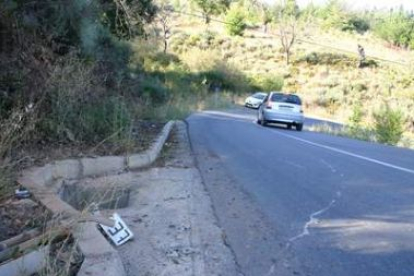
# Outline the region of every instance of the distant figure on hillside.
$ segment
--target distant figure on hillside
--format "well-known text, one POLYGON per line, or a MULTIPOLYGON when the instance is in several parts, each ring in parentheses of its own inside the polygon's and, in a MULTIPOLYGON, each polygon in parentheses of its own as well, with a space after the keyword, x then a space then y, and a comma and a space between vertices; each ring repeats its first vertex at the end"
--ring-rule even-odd
POLYGON ((358 49, 359 59, 359 63, 358 67, 361 68, 364 66, 366 58, 365 53, 365 52, 364 48, 360 45, 358 43, 358 49))

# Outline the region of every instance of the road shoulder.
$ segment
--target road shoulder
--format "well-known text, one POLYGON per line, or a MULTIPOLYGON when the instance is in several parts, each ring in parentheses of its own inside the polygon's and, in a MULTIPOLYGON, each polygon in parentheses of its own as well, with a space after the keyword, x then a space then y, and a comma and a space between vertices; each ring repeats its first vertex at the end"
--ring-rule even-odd
POLYGON ((131 198, 129 208, 117 210, 135 234, 135 240, 117 248, 120 254, 127 272, 128 276, 155 275, 238 275, 234 259, 230 250, 224 243, 222 231, 217 225, 210 199, 204 187, 199 173, 196 167, 190 150, 186 128, 184 123, 178 123, 172 139, 168 142, 175 145, 163 155, 164 167, 157 167, 144 171, 133 173, 131 198))

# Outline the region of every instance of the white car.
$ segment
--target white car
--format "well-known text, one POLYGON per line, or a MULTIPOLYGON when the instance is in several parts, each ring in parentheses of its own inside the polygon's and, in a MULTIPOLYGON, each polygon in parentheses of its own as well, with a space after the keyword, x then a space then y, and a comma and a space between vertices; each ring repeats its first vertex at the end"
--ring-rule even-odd
POLYGON ((304 116, 302 106, 302 102, 299 96, 292 94, 286 94, 279 92, 272 92, 265 98, 265 102, 261 106, 258 113, 258 117, 257 122, 264 126, 268 123, 286 124, 287 128, 291 129, 294 125, 297 131, 302 131, 303 126, 304 122, 304 116))
POLYGON ((262 104, 267 95, 267 93, 259 92, 256 93, 246 98, 245 102, 245 106, 258 109, 262 104))

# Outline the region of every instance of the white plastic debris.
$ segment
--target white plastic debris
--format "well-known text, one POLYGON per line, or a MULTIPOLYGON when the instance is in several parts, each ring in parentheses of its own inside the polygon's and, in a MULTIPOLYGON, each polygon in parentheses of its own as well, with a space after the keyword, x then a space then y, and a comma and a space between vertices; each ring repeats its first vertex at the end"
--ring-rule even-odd
POLYGON ((122 219, 117 213, 114 213, 111 218, 111 219, 115 221, 114 227, 109 227, 102 224, 100 224, 100 225, 104 231, 111 240, 116 246, 119 246, 123 244, 134 237, 133 233, 122 219))
POLYGON ((15 190, 15 196, 19 199, 29 198, 31 195, 29 191, 23 187, 19 187, 21 188, 15 190))

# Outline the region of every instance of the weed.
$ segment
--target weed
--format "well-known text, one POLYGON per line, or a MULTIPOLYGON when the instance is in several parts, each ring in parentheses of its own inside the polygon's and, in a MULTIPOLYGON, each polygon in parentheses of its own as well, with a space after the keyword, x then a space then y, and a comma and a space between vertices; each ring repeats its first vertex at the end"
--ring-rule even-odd
POLYGON ((382 108, 374 114, 375 131, 378 142, 392 145, 396 145, 401 139, 404 132, 404 118, 402 113, 400 110, 392 109, 388 104, 384 104, 382 108))
POLYGON ((13 192, 14 185, 12 181, 13 181, 12 172, 10 167, 3 164, 2 163, 2 167, 0 169, 0 202, 5 199, 11 196, 13 192))

